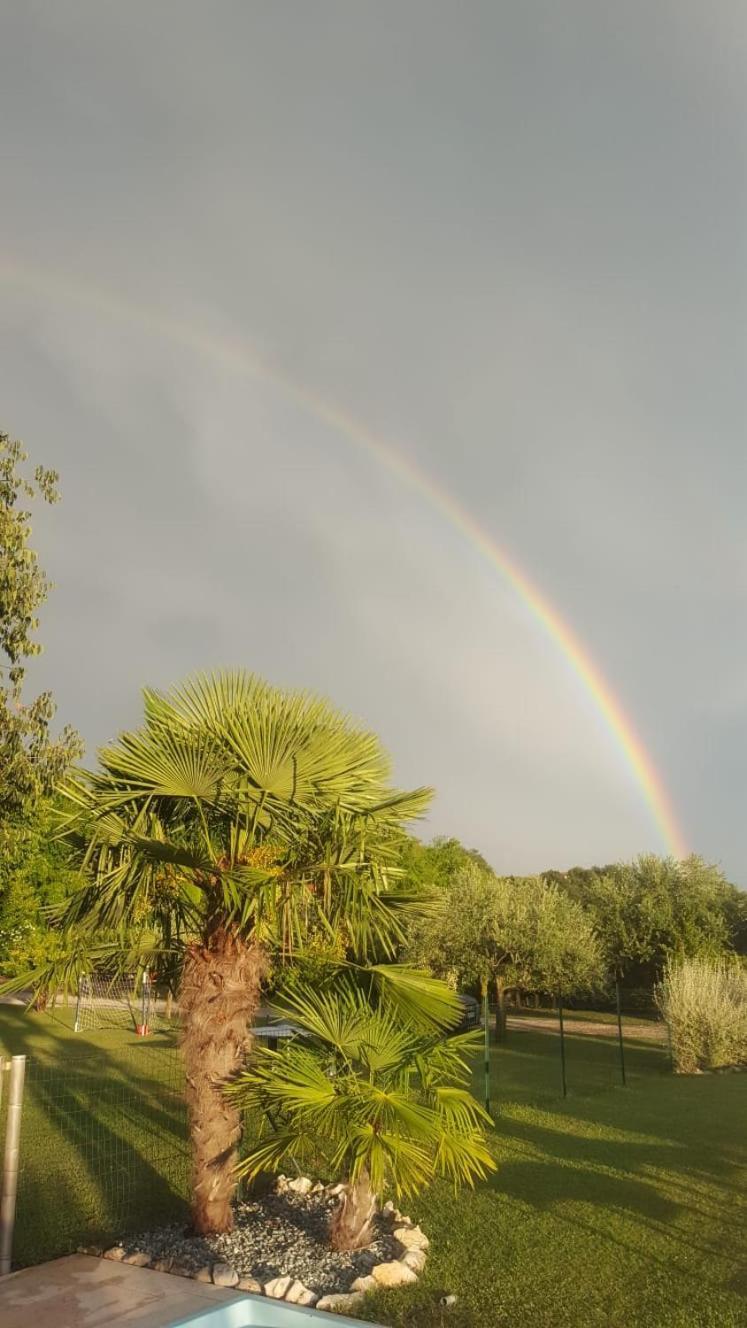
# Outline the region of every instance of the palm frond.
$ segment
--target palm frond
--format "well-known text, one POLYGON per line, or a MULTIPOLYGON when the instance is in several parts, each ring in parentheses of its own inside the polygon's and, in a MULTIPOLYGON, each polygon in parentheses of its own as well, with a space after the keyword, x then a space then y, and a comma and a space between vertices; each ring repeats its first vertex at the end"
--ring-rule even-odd
POLYGON ((422 1029, 447 1029, 456 1023, 460 1008, 457 996, 445 983, 420 970, 402 965, 377 964, 370 967, 371 977, 375 988, 380 992, 403 1019, 422 1029))

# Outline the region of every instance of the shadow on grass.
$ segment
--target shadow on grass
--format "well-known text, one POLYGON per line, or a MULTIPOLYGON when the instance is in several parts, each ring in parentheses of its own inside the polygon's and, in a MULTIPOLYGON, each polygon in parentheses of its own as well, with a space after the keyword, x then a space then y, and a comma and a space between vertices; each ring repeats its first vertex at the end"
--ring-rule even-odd
POLYGON ((122 1045, 116 1053, 91 1043, 73 1048, 68 1040, 44 1045, 36 1028, 25 1031, 20 1021, 15 1025, 12 1050, 28 1056, 21 1139, 21 1164, 13 1264, 20 1266, 68 1252, 83 1243, 112 1241, 132 1229, 185 1217, 189 1165, 181 1066, 173 1045, 122 1045))

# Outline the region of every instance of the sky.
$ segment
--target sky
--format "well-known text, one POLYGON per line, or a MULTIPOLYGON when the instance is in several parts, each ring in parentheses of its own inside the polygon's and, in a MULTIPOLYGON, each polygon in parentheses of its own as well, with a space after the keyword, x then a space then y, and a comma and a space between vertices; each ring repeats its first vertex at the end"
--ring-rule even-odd
POLYGON ((378 732, 393 756, 396 783, 437 790, 423 835, 452 834, 482 851, 499 871, 527 872, 668 850, 659 825, 620 744, 568 660, 506 578, 401 469, 414 466, 519 566, 581 642, 638 734, 672 802, 684 842, 747 885, 744 821, 747 718, 745 327, 747 320, 747 13, 741 0, 585 0, 353 0, 255 2, 0 0, 0 425, 61 474, 62 504, 36 514, 33 540, 56 587, 44 611, 32 685, 53 688, 61 719, 82 731, 91 763, 97 746, 138 721, 142 685, 166 687, 196 670, 242 665, 281 685, 316 689, 378 732), (361 437, 380 440, 402 463, 391 467, 361 437))

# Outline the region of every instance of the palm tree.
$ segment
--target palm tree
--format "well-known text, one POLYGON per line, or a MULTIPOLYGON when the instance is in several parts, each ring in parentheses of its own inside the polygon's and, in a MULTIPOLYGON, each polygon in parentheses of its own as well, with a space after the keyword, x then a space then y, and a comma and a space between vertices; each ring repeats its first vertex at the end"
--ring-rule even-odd
MULTIPOLYGON (((402 920, 414 902, 398 890, 398 858, 406 823, 426 809, 431 791, 399 792, 390 786, 390 765, 378 739, 314 696, 277 690, 251 674, 203 675, 166 695, 146 690, 144 724, 100 752, 100 770, 76 776, 65 789, 72 808, 65 830, 78 841, 87 883, 71 900, 61 922, 69 938, 66 978, 77 967, 117 956, 122 964, 157 963, 178 988, 193 1161, 193 1226, 199 1234, 230 1230, 240 1118, 237 1106, 222 1090, 246 1062, 251 1026, 270 961, 282 964, 302 948, 309 927, 344 939, 347 960, 369 965, 369 980, 404 1008, 436 1020, 448 1016, 449 997, 423 976, 387 963, 402 940, 402 920)), ((63 965, 36 974, 37 984, 59 981, 63 965)))
POLYGON ((399 1197, 417 1193, 437 1174, 468 1185, 496 1167, 484 1140, 484 1126, 492 1121, 464 1086, 470 1079, 469 1060, 482 1040, 479 1031, 446 1039, 441 1032, 404 1018, 385 996, 374 1004, 366 993, 348 983, 322 993, 311 988, 287 995, 282 1010, 300 1032, 278 1051, 262 1048, 228 1091, 242 1109, 261 1113, 263 1129, 239 1166, 241 1173, 250 1176, 291 1163, 324 1161, 335 1176, 345 1176, 345 1188, 332 1218, 330 1233, 333 1248, 346 1251, 370 1244, 377 1200, 389 1185, 399 1197))

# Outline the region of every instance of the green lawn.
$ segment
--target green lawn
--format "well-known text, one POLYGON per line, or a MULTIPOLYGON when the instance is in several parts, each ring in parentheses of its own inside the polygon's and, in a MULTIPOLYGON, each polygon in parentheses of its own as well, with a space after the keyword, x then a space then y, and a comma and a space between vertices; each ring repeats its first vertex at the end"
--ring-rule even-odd
MULTIPOLYGON (((496 1107, 495 1151, 500 1169, 488 1185, 458 1197, 442 1185, 407 1206, 431 1237, 433 1253, 417 1286, 367 1299, 365 1316, 394 1328, 717 1328, 747 1325, 747 1075, 676 1078, 669 1073, 665 1047, 630 1040, 627 1053, 629 1085, 620 1087, 615 1042, 589 1035, 567 1037, 569 1097, 561 1098, 557 1039, 542 1031, 512 1031, 508 1046, 492 1053, 491 1096, 496 1107), (442 1310, 438 1301, 446 1293, 457 1294, 456 1305, 442 1310)), ((0 1045, 31 1054, 20 1203, 18 1257, 26 1262, 57 1253, 132 1216, 183 1212, 187 1173, 177 1059, 166 1036, 141 1044, 133 1037, 110 1032, 81 1040, 57 1021, 0 1006, 0 1045)), ((475 1091, 482 1093, 481 1065, 476 1066, 475 1091)))
POLYGON ((17 1007, 0 1006, 0 1051, 28 1054, 22 1128, 21 1172, 13 1262, 24 1265, 76 1249, 78 1244, 110 1239, 116 1232, 185 1213, 189 1174, 181 1066, 172 1035, 156 1034, 146 1042, 123 1030, 77 1035, 72 1030, 72 1011, 62 1011, 56 1016, 28 1014, 17 1007))

